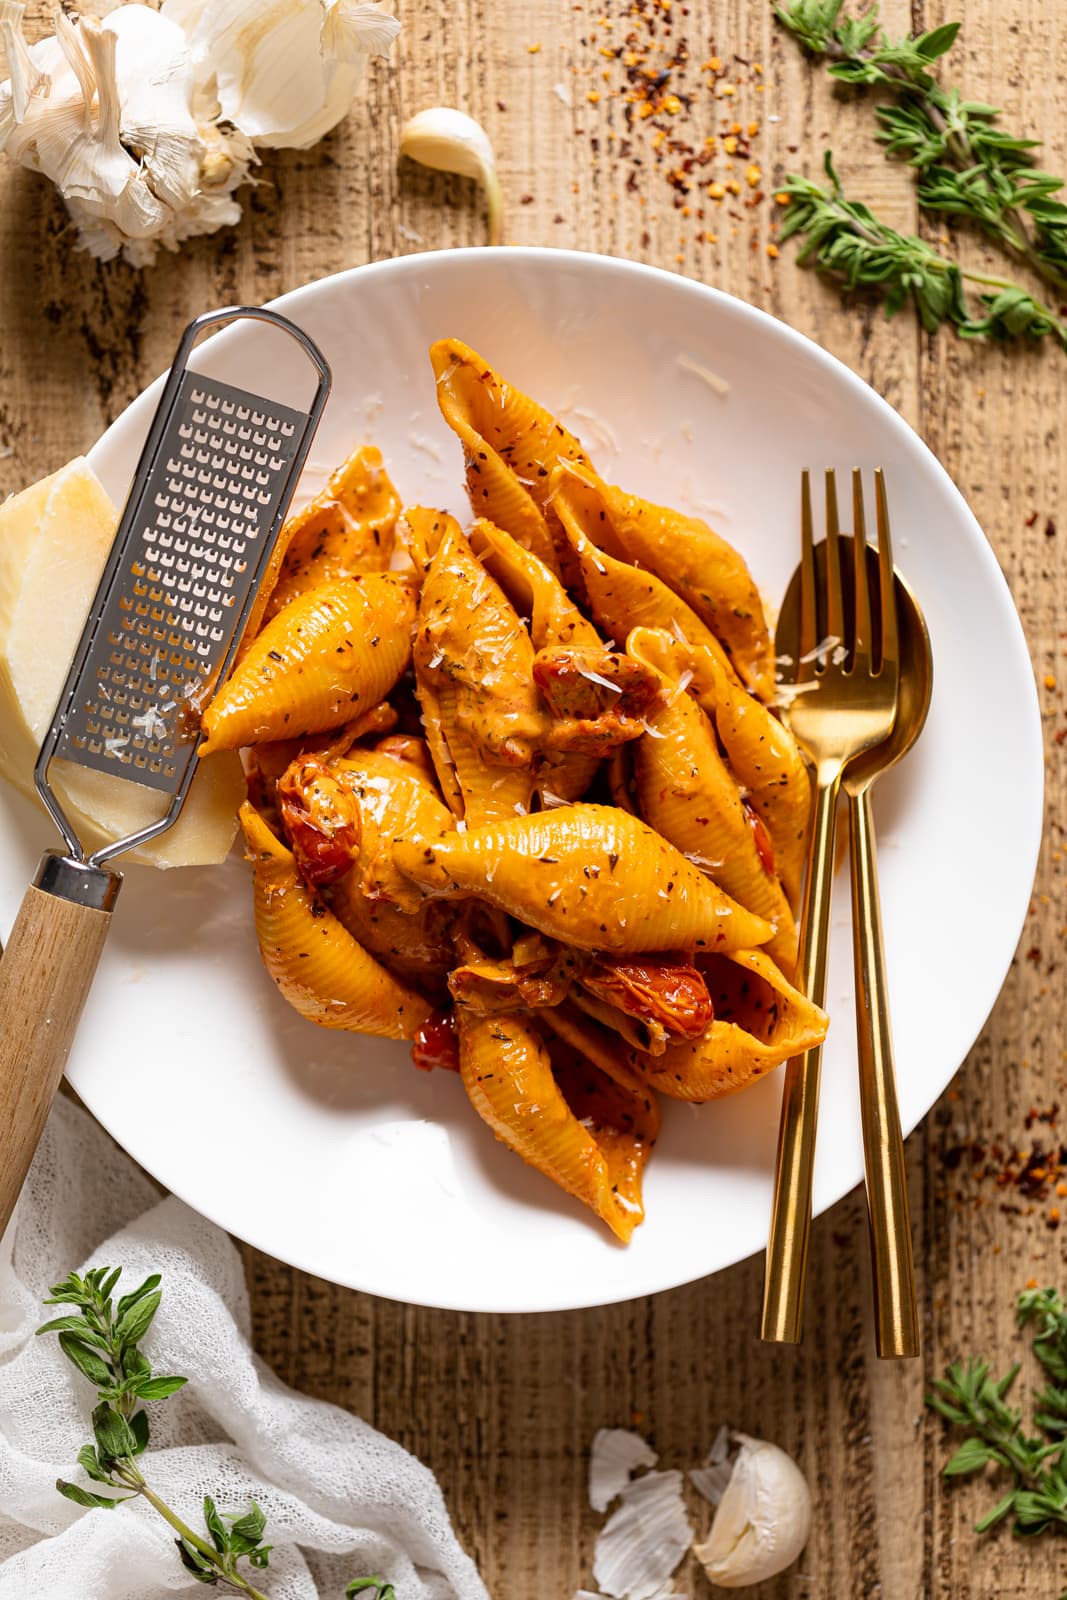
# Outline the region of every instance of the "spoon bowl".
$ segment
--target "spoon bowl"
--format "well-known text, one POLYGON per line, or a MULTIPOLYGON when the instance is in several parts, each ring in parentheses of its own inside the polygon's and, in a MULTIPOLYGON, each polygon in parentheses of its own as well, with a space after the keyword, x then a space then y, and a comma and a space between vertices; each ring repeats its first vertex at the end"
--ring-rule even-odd
MULTIPOLYGON (((897 762, 911 749, 922 731, 930 705, 933 682, 933 660, 928 630, 922 610, 909 584, 895 568, 899 666, 897 710, 891 734, 881 743, 853 758, 844 772, 843 787, 849 795, 856 795, 897 762)), ((800 570, 794 573, 783 599, 776 627, 776 653, 795 659, 800 631, 800 570)), ((841 549, 844 593, 848 597, 853 589, 851 569, 852 540, 843 538, 841 549)), ((878 551, 868 545, 868 578, 872 595, 878 592, 878 551)), ((825 574, 825 546, 820 543, 814 550, 817 577, 822 584, 825 574)), ((880 639, 875 635, 875 648, 880 649, 880 639)))

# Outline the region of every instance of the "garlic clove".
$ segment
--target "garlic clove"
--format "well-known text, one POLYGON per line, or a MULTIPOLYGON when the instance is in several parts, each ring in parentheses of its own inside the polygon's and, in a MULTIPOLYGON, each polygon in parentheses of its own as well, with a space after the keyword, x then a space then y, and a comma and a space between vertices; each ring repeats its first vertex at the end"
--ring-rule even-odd
POLYGON ((783 1571, 801 1554, 810 1534, 812 1514, 811 1495, 805 1478, 793 1459, 775 1444, 742 1434, 733 1435, 741 1447, 704 1544, 693 1548, 712 1583, 729 1589, 759 1583, 783 1571))
POLYGON ((468 177, 476 181, 484 188, 488 203, 488 241, 491 246, 500 243, 503 201, 492 145, 484 128, 469 115, 450 107, 431 107, 417 114, 406 122, 400 133, 400 153, 427 167, 468 177))
POLYGON ((0 87, 0 146, 4 143, 12 128, 24 120, 30 98, 41 83, 44 76, 43 68, 33 57, 23 32, 24 6, 20 0, 0 0, 0 51, 7 63, 10 76, 8 82, 0 87))

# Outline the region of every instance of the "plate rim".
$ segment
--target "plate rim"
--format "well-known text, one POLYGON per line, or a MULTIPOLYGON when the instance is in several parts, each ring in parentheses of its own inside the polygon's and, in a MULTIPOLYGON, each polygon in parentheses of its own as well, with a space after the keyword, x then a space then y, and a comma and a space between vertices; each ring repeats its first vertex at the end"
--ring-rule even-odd
MULTIPOLYGON (((1042 845, 1045 783, 1042 726, 1036 675, 1025 631, 1009 586, 988 538, 950 473, 918 433, 871 384, 815 340, 768 311, 722 289, 652 265, 594 252, 538 246, 507 247, 507 261, 534 267, 562 268, 661 283, 706 309, 715 306, 790 346, 849 390, 873 399, 884 423, 913 450, 917 445, 942 481, 968 530, 985 577, 1006 611, 1013 668, 1030 687, 1026 705, 1018 708, 1027 735, 1027 793, 1021 794, 1017 850, 1030 866, 1024 881, 1020 872, 1012 915, 1000 919, 1014 934, 989 1006, 960 1059, 923 1111, 902 1130, 906 1138, 926 1116, 965 1062, 997 1004, 1023 932, 1042 845), (1031 776, 1039 780, 1030 792, 1031 776)), ((189 1185, 169 1182, 164 1186, 185 1204, 256 1249, 300 1270, 364 1294, 436 1309, 510 1315, 547 1313, 626 1303, 711 1277, 761 1253, 763 1246, 707 1272, 671 1276, 668 1281, 629 1280, 619 1294, 598 1292, 595 1299, 577 1298, 575 1289, 541 1296, 521 1305, 477 1304, 438 1293, 429 1299, 377 1281, 375 1273, 347 1274, 314 1259, 314 1251, 279 1254, 275 1245, 244 1224, 237 1230, 225 1219, 225 1202, 206 1206, 190 1196, 189 1185)), ((328 284, 339 285, 374 277, 432 272, 440 262, 482 264, 502 252, 476 246, 420 252, 367 263, 312 279, 264 303, 298 318, 299 303, 328 284)), ((146 385, 84 453, 91 467, 115 434, 136 423, 142 411, 153 406, 167 372, 146 385)), ((833 1185, 813 1211, 813 1219, 832 1208, 858 1185, 856 1178, 833 1185)), ((91 1087, 75 1082, 76 1093, 112 1138, 109 1125, 95 1105, 91 1087)), ((231 342, 240 328, 229 324, 204 343, 231 342)), ((122 1146, 154 1178, 152 1166, 135 1150, 122 1146)))

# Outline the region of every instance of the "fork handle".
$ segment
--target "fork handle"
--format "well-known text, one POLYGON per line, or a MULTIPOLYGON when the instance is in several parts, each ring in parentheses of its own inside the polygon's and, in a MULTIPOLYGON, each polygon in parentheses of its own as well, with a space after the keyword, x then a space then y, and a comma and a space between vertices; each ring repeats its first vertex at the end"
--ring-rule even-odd
MULTIPOLYGON (((801 1337, 804 1292, 812 1210, 812 1189, 822 1049, 821 1045, 789 1060, 785 1073, 771 1218, 766 1262, 761 1337, 769 1342, 798 1343, 801 1337)), ((815 812, 810 837, 801 914, 797 985, 804 994, 821 1007, 825 993, 837 802, 843 773, 841 763, 829 763, 816 773, 815 812)))
POLYGON ((52 1105, 110 924, 110 912, 121 877, 50 853, 43 858, 35 884, 27 889, 0 964, 0 1193, 0 1235, 7 1227, 52 1105))
POLYGON ((866 786, 849 796, 851 889, 859 1082, 874 1286, 877 1354, 883 1358, 918 1356, 919 1340, 905 1161, 896 1089, 870 789, 866 786))

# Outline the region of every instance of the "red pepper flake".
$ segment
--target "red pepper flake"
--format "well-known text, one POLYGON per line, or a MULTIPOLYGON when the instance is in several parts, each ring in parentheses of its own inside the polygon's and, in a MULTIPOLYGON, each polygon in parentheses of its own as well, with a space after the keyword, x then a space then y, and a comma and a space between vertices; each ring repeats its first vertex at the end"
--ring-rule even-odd
POLYGON ((1037 522, 1039 513, 1035 510, 1025 519, 1025 527, 1033 527, 1037 522))

